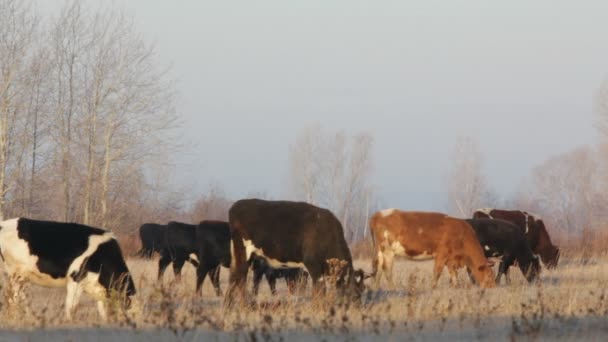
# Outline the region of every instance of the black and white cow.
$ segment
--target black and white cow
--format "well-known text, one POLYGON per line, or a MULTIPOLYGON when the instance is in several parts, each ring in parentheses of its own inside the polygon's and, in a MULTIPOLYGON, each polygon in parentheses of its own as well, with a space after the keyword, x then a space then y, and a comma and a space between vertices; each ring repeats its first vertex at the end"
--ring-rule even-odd
POLYGON ((354 270, 350 251, 346 242, 342 226, 338 219, 328 210, 302 202, 278 201, 268 201, 257 199, 248 199, 235 202, 229 210, 229 218, 231 237, 231 263, 230 286, 226 296, 226 306, 231 307, 237 300, 246 301, 246 281, 250 258, 254 254, 265 259, 274 268, 289 268, 296 267, 305 268, 311 276, 313 284, 313 293, 315 297, 325 291, 324 276, 330 274, 330 261, 338 261, 344 264, 336 284, 342 298, 358 301, 364 288, 363 282, 364 274, 362 270, 354 270))
POLYGON ((498 284, 503 273, 505 275, 507 283, 509 283, 508 270, 511 265, 516 261, 522 273, 530 283, 537 278, 540 272, 540 262, 531 249, 524 233, 519 227, 512 223, 504 220, 481 218, 479 219, 468 219, 465 221, 471 225, 480 243, 484 250, 486 257, 500 257, 501 261, 499 267, 496 278, 496 283, 498 284))
POLYGON ((16 218, 0 222, 0 251, 14 296, 9 300, 14 303, 23 296, 23 286, 28 282, 49 287, 67 287, 65 306, 66 318, 71 319, 73 311, 83 291, 96 300, 99 313, 102 318, 106 319, 105 300, 114 292, 121 296, 125 307, 130 306, 130 298, 136 291, 132 278, 123 258, 121 250, 113 233, 106 230, 73 223, 65 223, 33 220, 25 218, 16 218))

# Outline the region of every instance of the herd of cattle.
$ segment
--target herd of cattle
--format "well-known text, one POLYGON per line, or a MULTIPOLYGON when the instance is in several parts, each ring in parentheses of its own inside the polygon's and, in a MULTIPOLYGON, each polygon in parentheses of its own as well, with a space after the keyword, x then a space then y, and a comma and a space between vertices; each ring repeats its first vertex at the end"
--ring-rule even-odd
MULTIPOLYGON (((227 307, 245 299, 248 269, 253 271, 253 292, 257 294, 261 280, 265 276, 274 295, 276 278, 286 278, 290 293, 302 288, 311 277, 314 297, 323 294, 331 272, 339 297, 345 300, 360 300, 366 278, 375 277, 377 286, 383 275, 391 285, 394 259, 398 255, 413 260, 435 259, 432 282, 434 288, 443 270, 447 267, 452 285, 456 285, 458 269, 465 267, 472 281, 483 287, 495 287, 503 274, 509 283, 508 268, 516 263, 529 283, 538 278, 541 267, 538 255, 546 268, 556 267, 560 254, 559 249, 553 245, 542 220, 536 215, 517 210, 482 209, 476 211, 471 219, 458 219, 441 213, 400 211, 395 209, 379 211, 372 216, 369 223, 375 250, 370 274, 354 268, 351 253, 345 239, 341 223, 330 211, 304 202, 276 201, 246 199, 235 202, 229 210, 229 221, 203 221, 196 225, 174 222, 163 225, 149 223, 141 226, 139 230, 142 246, 138 256, 150 258, 156 253, 160 255, 157 278, 161 279, 167 267, 172 263, 175 277, 179 279, 184 265, 188 262, 196 267, 196 292, 200 290, 208 274, 217 294, 221 295, 219 276, 221 266, 230 268, 230 284, 225 299, 227 307), (500 258, 498 273, 495 278, 490 258, 500 258), (340 268, 336 274, 332 268, 337 262, 340 268)), ((28 282, 46 286, 65 286, 67 290, 65 305, 66 318, 70 319, 82 293, 86 293, 96 300, 100 317, 106 319, 106 302, 110 296, 117 295, 124 307, 128 309, 136 289, 115 236, 109 231, 73 223, 64 223, 17 218, 0 222, 0 252, 9 283, 8 305, 24 300, 23 286, 28 282)))

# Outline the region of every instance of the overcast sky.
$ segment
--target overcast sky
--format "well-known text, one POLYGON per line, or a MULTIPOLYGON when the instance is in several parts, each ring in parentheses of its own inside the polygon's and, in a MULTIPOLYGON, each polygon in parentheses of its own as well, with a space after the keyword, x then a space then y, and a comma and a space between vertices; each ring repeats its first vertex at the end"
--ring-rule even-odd
POLYGON ((221 183, 231 197, 238 198, 252 191, 264 191, 276 199, 285 194, 288 146, 305 126, 319 122, 324 128, 352 133, 366 131, 374 135, 374 181, 383 205, 405 209, 446 210, 445 176, 450 163, 450 153, 458 136, 471 136, 477 140, 485 157, 485 173, 492 186, 504 197, 515 191, 530 169, 550 156, 595 141, 593 97, 602 81, 608 77, 608 1, 595 1, 340 1, 318 0, 292 1, 187 1, 115 0, 116 7, 124 6, 135 17, 138 28, 149 42, 155 42, 160 61, 172 65, 171 76, 177 80, 178 111, 184 123, 183 136, 195 146, 176 158, 175 178, 194 192, 200 192, 211 182, 221 183))

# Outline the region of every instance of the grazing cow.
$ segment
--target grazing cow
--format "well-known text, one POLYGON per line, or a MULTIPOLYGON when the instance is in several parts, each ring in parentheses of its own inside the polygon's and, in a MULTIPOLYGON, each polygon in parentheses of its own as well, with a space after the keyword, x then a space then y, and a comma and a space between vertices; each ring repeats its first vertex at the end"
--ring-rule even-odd
POLYGON ((483 287, 495 287, 495 282, 493 273, 472 228, 463 220, 457 219, 440 213, 424 212, 409 212, 392 209, 387 209, 374 214, 370 220, 370 227, 375 248, 375 252, 373 264, 374 274, 378 284, 382 271, 386 272, 387 280, 392 284, 392 274, 393 260, 395 256, 404 256, 412 260, 424 260, 435 259, 433 282, 435 288, 439 278, 446 265, 451 277, 451 285, 456 285, 458 268, 465 267, 470 270, 477 281, 483 287))
POLYGON ((23 296, 23 287, 27 281, 43 286, 54 287, 66 286, 67 290, 65 305, 66 318, 71 319, 73 310, 78 304, 80 295, 84 291, 96 300, 99 313, 102 319, 106 319, 105 301, 114 291, 123 299, 122 304, 127 308, 130 304, 130 297, 136 293, 135 287, 115 237, 112 232, 79 224, 32 220, 24 218, 16 218, 0 222, 0 250, 13 295, 10 302, 15 302, 23 296))
POLYGON ((298 290, 303 290, 306 286, 308 279, 308 274, 303 268, 274 268, 263 258, 253 255, 251 259, 251 265, 253 272, 253 291, 256 296, 259 291, 259 285, 263 277, 265 276, 269 285, 272 295, 276 294, 276 279, 280 278, 284 278, 286 281, 289 293, 293 294, 298 290))
POLYGON ((139 234, 142 246, 142 248, 138 251, 136 255, 141 257, 148 258, 152 258, 154 252, 160 253, 164 247, 165 237, 165 230, 167 229, 167 225, 163 225, 154 223, 146 223, 141 225, 139 229, 139 234))
POLYGON ((472 226, 476 234, 478 239, 484 250, 486 257, 502 257, 496 279, 496 283, 500 283, 501 274, 505 274, 507 283, 509 283, 508 270, 515 260, 529 283, 538 277, 540 271, 540 263, 537 257, 533 253, 529 245, 523 232, 515 225, 507 221, 496 219, 469 219, 465 221, 472 226))
POLYGON ((542 261, 548 269, 556 267, 560 256, 560 251, 558 247, 552 244, 551 240, 543 221, 540 217, 521 210, 504 210, 488 208, 475 210, 472 218, 481 218, 502 219, 513 223, 519 227, 525 234, 530 247, 535 254, 540 255, 542 261))
POLYGON ((335 259, 344 262, 343 270, 336 282, 339 297, 359 301, 363 290, 364 271, 353 269, 351 253, 346 243, 341 223, 330 211, 304 202, 278 201, 269 201, 257 199, 247 199, 234 202, 229 211, 229 219, 231 235, 231 250, 232 258, 229 290, 226 296, 226 305, 233 305, 236 294, 240 295, 240 300, 245 300, 245 285, 250 257, 254 254, 263 258, 274 268, 287 268, 298 267, 305 268, 311 276, 313 284, 313 297, 323 293, 325 288, 324 277, 329 271, 328 260, 335 259))
POLYGON ((159 252, 161 257, 159 260, 158 279, 162 278, 167 267, 172 263, 176 280, 181 280, 181 271, 186 261, 190 262, 196 269, 200 264, 197 255, 197 247, 195 233, 196 225, 172 221, 167 224, 167 228, 163 230, 162 246, 159 252))
POLYGON ((199 262, 197 269, 196 291, 199 292, 202 285, 208 273, 215 289, 217 295, 221 296, 220 282, 219 278, 220 274, 220 266, 230 267, 231 258, 230 251, 230 231, 228 222, 222 221, 212 221, 206 220, 199 223, 195 230, 195 240, 196 252, 199 262))

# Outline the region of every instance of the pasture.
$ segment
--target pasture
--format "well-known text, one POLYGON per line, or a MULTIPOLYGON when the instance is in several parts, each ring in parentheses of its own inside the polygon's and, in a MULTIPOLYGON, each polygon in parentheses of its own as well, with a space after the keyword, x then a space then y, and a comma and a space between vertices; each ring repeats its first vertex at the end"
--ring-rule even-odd
MULTIPOLYGON (((278 280, 278 294, 272 297, 264 279, 255 308, 224 311, 222 297, 216 297, 210 283, 206 280, 201 297, 194 294, 195 270, 186 264, 181 283, 173 282, 173 272, 166 272, 163 284, 156 282, 157 260, 128 259, 127 263, 135 279, 138 290, 132 309, 125 313, 111 310, 109 322, 101 324, 93 301, 84 295, 72 322, 65 321, 63 311, 65 288, 50 289, 29 285, 27 289, 29 306, 8 310, 3 297, 0 321, 1 340, 97 340, 101 338, 126 338, 143 341, 192 340, 203 338, 218 340, 363 340, 472 340, 481 339, 504 340, 571 340, 575 339, 604 340, 608 332, 608 302, 605 297, 608 280, 608 258, 604 257, 585 263, 565 252, 557 269, 543 270, 540 283, 529 285, 517 269, 511 268, 512 284, 486 290, 470 285, 465 270, 459 273, 460 288, 449 287, 447 271, 443 273, 437 289, 431 290, 432 261, 414 262, 399 260, 395 266, 395 287, 390 289, 384 281, 380 290, 374 289, 371 278, 367 283, 371 285, 360 307, 336 307, 326 302, 311 302, 309 285, 305 293, 289 297, 284 280, 278 280)), ((228 270, 222 269, 222 291, 227 290, 228 270)), ((370 260, 357 260, 355 266, 370 270, 370 260)), ((6 295, 6 279, 2 274, 2 293, 6 295)))

